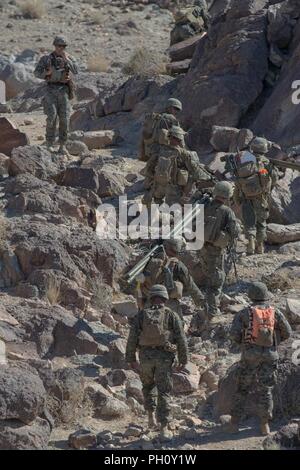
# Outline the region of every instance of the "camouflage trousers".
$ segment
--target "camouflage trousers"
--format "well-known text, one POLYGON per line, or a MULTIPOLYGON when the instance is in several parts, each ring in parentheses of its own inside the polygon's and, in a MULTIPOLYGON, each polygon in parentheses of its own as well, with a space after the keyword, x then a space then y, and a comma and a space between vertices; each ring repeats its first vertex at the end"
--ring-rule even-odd
POLYGON ((64 85, 62 86, 54 86, 48 85, 46 94, 45 94, 43 102, 44 111, 47 117, 46 126, 46 142, 52 144, 55 142, 57 122, 59 120, 59 140, 60 144, 66 143, 69 129, 69 123, 71 108, 68 95, 68 87, 64 85))
POLYGON ((144 403, 145 409, 152 412, 156 411, 157 419, 161 424, 167 424, 169 420, 170 410, 170 395, 172 388, 172 367, 174 360, 174 354, 156 348, 154 349, 146 348, 139 351, 140 371, 140 376, 143 387, 144 403))
POLYGON ((255 389, 257 394, 257 414, 261 419, 272 420, 273 402, 273 397, 272 392, 276 381, 277 361, 262 361, 257 360, 254 362, 245 360, 241 360, 239 364, 237 380, 237 389, 233 399, 233 407, 231 413, 231 415, 240 420, 244 413, 246 400, 249 392, 255 389))
POLYGON ((266 238, 267 220, 269 216, 269 211, 268 204, 266 196, 251 200, 245 200, 242 204, 242 215, 246 238, 254 237, 259 242, 263 242, 266 238))
POLYGON ((225 271, 225 258, 224 251, 217 248, 212 245, 206 244, 201 251, 201 255, 200 268, 205 275, 205 284, 207 311, 208 315, 210 318, 219 313, 220 301, 226 276, 225 271))

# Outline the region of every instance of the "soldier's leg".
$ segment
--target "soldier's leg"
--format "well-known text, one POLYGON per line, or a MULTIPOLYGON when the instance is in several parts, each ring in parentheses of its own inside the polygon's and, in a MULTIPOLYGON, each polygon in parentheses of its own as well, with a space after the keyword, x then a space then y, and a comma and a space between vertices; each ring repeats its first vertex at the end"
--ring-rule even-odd
POLYGON ((254 201, 254 208, 256 215, 256 243, 257 241, 256 249, 257 253, 262 254, 264 253, 264 243, 267 237, 266 233, 267 231, 267 220, 269 216, 269 210, 267 201, 263 198, 254 201))
POLYGON ((242 216, 245 234, 248 241, 247 252, 250 255, 255 253, 256 231, 256 226, 257 222, 256 218, 256 214, 252 200, 245 200, 242 204, 242 216))
POLYGON ((59 141, 60 145, 65 145, 67 141, 68 136, 69 126, 70 115, 71 109, 69 100, 68 95, 65 91, 60 91, 58 98, 58 105, 59 127, 59 141))
POLYGON ((273 361, 275 362, 262 363, 259 368, 257 372, 257 383, 258 401, 257 405, 258 415, 262 422, 267 422, 272 419, 273 413, 273 389, 276 383, 277 373, 277 361, 273 361))
POLYGON ((235 393, 233 397, 233 405, 231 411, 231 415, 234 421, 237 423, 240 421, 244 413, 245 407, 245 403, 249 392, 255 384, 257 368, 256 366, 244 361, 241 361, 238 367, 237 374, 237 388, 235 393))
POLYGON ((224 254, 221 253, 217 254, 212 252, 217 250, 213 246, 213 250, 209 248, 206 255, 207 270, 206 293, 206 299, 208 310, 208 314, 210 318, 211 318, 220 313, 219 306, 220 308, 220 301, 223 288, 226 276, 224 266, 224 254))
POLYGON ((162 426, 166 426, 169 422, 170 408, 170 395, 172 388, 172 376, 173 354, 164 352, 162 352, 160 357, 157 358, 156 366, 155 371, 155 382, 157 386, 158 393, 157 410, 157 417, 159 422, 162 426))
POLYGON ((43 104, 44 112, 47 116, 46 121, 46 144, 50 145, 54 144, 55 140, 56 131, 57 115, 57 110, 58 106, 57 99, 54 93, 48 91, 45 95, 43 100, 43 104))
POLYGON ((155 368, 155 359, 152 359, 144 354, 140 353, 140 377, 142 384, 143 388, 144 404, 145 410, 149 412, 154 412, 156 408, 156 399, 155 368))

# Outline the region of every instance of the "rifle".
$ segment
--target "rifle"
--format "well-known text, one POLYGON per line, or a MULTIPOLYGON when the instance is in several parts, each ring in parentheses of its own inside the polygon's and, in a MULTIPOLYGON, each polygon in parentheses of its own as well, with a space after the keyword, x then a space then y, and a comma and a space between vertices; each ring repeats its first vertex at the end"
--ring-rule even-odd
POLYGON ((271 164, 277 167, 285 169, 291 169, 300 172, 300 162, 291 161, 281 160, 270 158, 268 158, 271 164))
POLYGON ((234 271, 236 280, 238 282, 239 280, 236 262, 237 253, 236 252, 236 241, 233 241, 229 246, 227 249, 227 255, 226 262, 227 266, 226 273, 226 278, 227 276, 231 270, 232 266, 234 267, 234 271))
MULTIPOLYGON (((124 278, 129 285, 136 279, 138 275, 142 273, 152 258, 157 255, 160 251, 164 249, 162 245, 163 240, 159 240, 157 244, 150 250, 148 254, 141 259, 129 272, 125 274, 124 278)), ((198 214, 201 210, 201 205, 205 203, 210 198, 209 194, 205 193, 201 199, 197 201, 197 205, 196 203, 189 212, 169 233, 166 239, 175 238, 183 233, 183 228, 193 220, 198 214)))

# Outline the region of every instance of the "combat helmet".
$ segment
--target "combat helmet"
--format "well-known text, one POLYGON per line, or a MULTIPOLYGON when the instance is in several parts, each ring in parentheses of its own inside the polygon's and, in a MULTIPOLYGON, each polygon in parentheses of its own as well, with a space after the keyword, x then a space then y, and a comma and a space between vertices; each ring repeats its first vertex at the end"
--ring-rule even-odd
POLYGON ((67 46, 68 44, 65 37, 61 36, 56 36, 53 42, 53 45, 56 46, 62 45, 63 46, 67 46))
POLYGON ((251 142, 250 147, 251 151, 255 153, 264 154, 266 154, 268 151, 268 143, 267 139, 261 137, 257 137, 251 142))
POLYGON ((226 181, 220 181, 222 182, 217 182, 214 189, 213 194, 214 197, 219 197, 223 199, 229 199, 232 197, 233 193, 233 185, 226 181))
POLYGON ((177 253, 179 253, 184 247, 186 242, 185 241, 182 237, 177 237, 179 238, 172 238, 164 240, 164 244, 163 242, 164 247, 170 247, 177 253))
POLYGON ((169 297, 168 292, 165 286, 158 284, 152 286, 149 292, 149 295, 150 299, 151 299, 155 297, 160 297, 166 300, 169 300, 169 297))
POLYGON ((270 299, 273 297, 272 295, 265 284, 261 282, 253 282, 250 286, 248 290, 248 294, 249 298, 253 301, 265 301, 270 299))
POLYGON ((169 135, 170 137, 174 137, 179 140, 183 140, 186 133, 181 127, 177 126, 172 126, 170 130, 169 131, 169 135))
POLYGON ((180 100, 173 98, 169 98, 166 104, 166 109, 167 109, 172 107, 180 111, 182 111, 182 104, 180 100))

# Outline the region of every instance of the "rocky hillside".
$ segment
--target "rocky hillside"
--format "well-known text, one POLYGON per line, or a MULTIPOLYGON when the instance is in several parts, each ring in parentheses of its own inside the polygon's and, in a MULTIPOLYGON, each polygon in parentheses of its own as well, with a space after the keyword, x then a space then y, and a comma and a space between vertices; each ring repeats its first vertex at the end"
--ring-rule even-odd
MULTIPOLYGON (((139 243, 100 239, 95 230, 94 210, 106 201, 118 206, 118 196, 126 194, 129 201, 140 201, 143 190, 142 163, 137 160, 138 135, 146 112, 161 109, 167 97, 181 97, 184 106, 182 120, 189 133, 189 144, 212 169, 223 169, 219 158, 233 146, 240 128, 248 128, 247 135, 263 135, 286 150, 299 144, 298 114, 300 109, 292 100, 292 84, 297 78, 300 31, 300 6, 298 1, 217 0, 209 2, 212 21, 209 33, 194 43, 189 71, 174 77, 165 72, 174 5, 190 3, 164 0, 69 1, 65 3, 49 0, 36 16, 20 7, 27 2, 0 1, 0 35, 1 39, 0 80, 5 81, 9 100, 0 106, 0 207, 1 211, 0 252, 0 449, 95 448, 159 449, 164 448, 193 449, 256 449, 295 445, 295 423, 280 431, 280 427, 300 415, 299 367, 291 361, 295 354, 294 341, 300 338, 300 248, 299 173, 288 170, 272 194, 272 209, 268 229, 268 249, 266 255, 244 256, 244 239, 239 240, 238 281, 229 276, 222 304, 224 315, 218 324, 201 338, 189 335, 190 361, 184 373, 175 373, 172 405, 174 438, 168 443, 146 432, 141 384, 138 375, 127 368, 124 357, 129 321, 137 312, 136 300, 120 281, 122 274, 146 248, 139 243), (275 398, 274 440, 265 442, 248 427, 254 423, 246 418, 243 433, 238 442, 223 435, 221 424, 226 421, 235 384, 232 379, 239 352, 231 348, 226 336, 234 316, 248 301, 246 293, 248 281, 263 279, 275 295, 276 304, 285 312, 293 327, 293 338, 281 347, 280 373, 275 398), (68 145, 70 156, 65 158, 46 152, 44 145, 45 120, 41 106, 44 85, 31 74, 38 57, 51 47, 53 36, 61 33, 68 35, 71 53, 79 60, 80 68, 71 123, 72 131, 68 145)), ((200 287, 203 281, 199 275, 197 253, 186 253, 183 258, 200 287)), ((184 312, 188 329, 195 307, 188 298, 184 298, 184 312)), ((185 57, 186 48, 183 44, 180 54, 185 57)))

